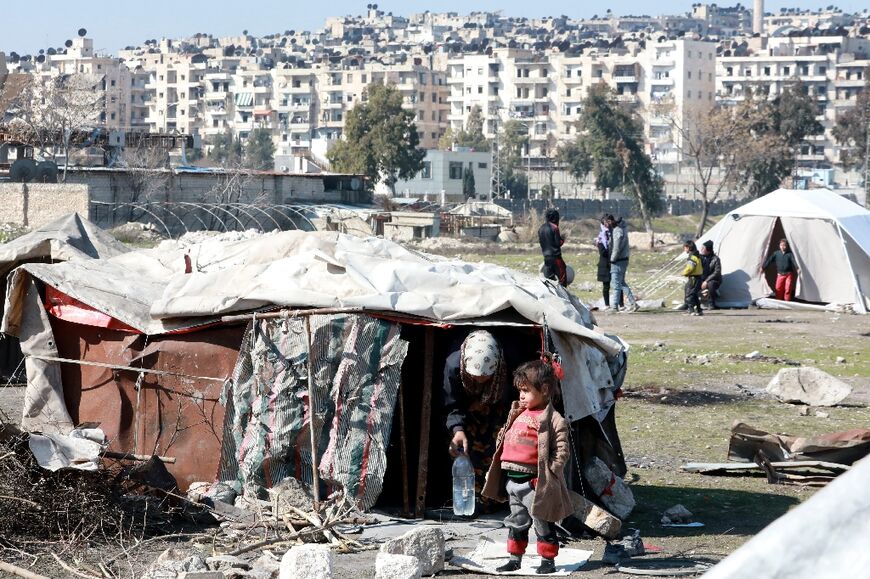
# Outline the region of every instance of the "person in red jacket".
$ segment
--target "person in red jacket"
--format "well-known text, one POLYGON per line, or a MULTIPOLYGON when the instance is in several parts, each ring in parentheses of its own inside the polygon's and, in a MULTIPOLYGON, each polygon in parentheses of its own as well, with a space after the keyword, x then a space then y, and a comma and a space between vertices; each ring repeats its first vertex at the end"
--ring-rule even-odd
POLYGON ((482 495, 502 501, 502 479, 506 477, 506 489, 511 513, 504 521, 509 530, 507 548, 510 557, 508 562, 497 569, 500 573, 519 570, 528 542, 528 530, 534 526, 537 539, 537 550, 542 559, 537 574, 555 573, 555 560, 559 550, 555 524, 573 513, 574 509, 564 476, 564 468, 570 456, 568 422, 554 409, 553 402, 558 395, 561 370, 551 356, 545 354, 541 359, 523 364, 514 372, 514 384, 520 393, 520 400, 513 404, 506 423, 499 433, 498 444, 486 480, 482 495))

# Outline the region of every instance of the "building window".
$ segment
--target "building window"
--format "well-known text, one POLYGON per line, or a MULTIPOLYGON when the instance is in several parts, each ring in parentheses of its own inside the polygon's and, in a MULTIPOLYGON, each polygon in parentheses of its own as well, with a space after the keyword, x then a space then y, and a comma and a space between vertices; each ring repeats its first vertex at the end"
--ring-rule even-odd
POLYGON ((427 161, 423 161, 423 167, 420 174, 420 179, 432 179, 431 168, 431 162, 427 161))
POLYGON ((692 73, 691 71, 687 71, 687 79, 691 79, 692 77, 692 73))
POLYGON ((784 76, 788 76, 790 73, 790 67, 788 66, 784 66, 783 69, 783 74, 784 76))
POLYGON ((726 76, 733 76, 733 67, 726 67, 726 76))
POLYGON ((771 72, 771 70, 769 66, 766 66, 763 68, 763 72, 764 76, 770 76, 771 72))
POLYGON ((477 89, 477 93, 479 94, 483 94, 483 88, 482 86, 478 86, 477 89))
POLYGON ((488 166, 489 165, 485 162, 479 162, 478 164, 478 168, 481 169, 486 169, 488 166))
POLYGON ((449 179, 454 180, 461 180, 463 175, 463 162, 449 162, 449 179))

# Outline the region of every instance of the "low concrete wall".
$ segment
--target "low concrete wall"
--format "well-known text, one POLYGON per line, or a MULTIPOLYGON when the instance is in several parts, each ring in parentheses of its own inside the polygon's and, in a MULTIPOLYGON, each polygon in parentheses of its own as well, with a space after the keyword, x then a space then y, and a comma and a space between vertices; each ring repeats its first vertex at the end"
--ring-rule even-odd
POLYGON ((0 223, 13 223, 32 228, 40 227, 70 213, 77 212, 85 217, 89 217, 89 197, 88 186, 83 184, 40 183, 36 184, 10 183, 0 183, 0 223))
MULTIPOLYGON (((604 212, 623 217, 635 217, 640 214, 631 200, 570 199, 558 199, 553 201, 553 205, 558 209, 562 218, 571 219, 600 217, 604 212)), ((498 199, 493 201, 500 206, 510 210, 518 217, 524 216, 531 210, 541 213, 547 208, 547 202, 543 200, 509 199, 498 199)), ((676 216, 696 214, 701 212, 701 202, 685 199, 669 198, 664 201, 664 209, 663 213, 676 216)), ((710 215, 722 215, 742 205, 748 200, 728 199, 730 200, 710 204, 710 215)))

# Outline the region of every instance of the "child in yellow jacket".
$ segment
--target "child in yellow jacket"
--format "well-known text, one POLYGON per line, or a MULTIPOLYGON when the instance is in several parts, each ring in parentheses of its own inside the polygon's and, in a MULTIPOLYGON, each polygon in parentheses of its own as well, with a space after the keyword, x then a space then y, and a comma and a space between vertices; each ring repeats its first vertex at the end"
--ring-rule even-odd
POLYGON ((703 315, 700 303, 700 288, 703 272, 703 267, 701 258, 694 241, 689 241, 684 244, 684 250, 687 258, 681 274, 687 278, 685 289, 685 301, 688 312, 692 315, 700 316, 703 315))

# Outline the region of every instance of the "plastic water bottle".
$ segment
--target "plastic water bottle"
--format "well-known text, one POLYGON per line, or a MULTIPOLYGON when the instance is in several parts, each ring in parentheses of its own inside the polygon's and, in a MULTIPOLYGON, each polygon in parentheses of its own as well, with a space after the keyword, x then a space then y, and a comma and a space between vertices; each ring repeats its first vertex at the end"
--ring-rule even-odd
POLYGON ((475 504, 475 475, 472 463, 466 454, 461 454, 455 459, 452 467, 453 485, 453 511, 455 515, 464 516, 470 516, 474 514, 475 504))

